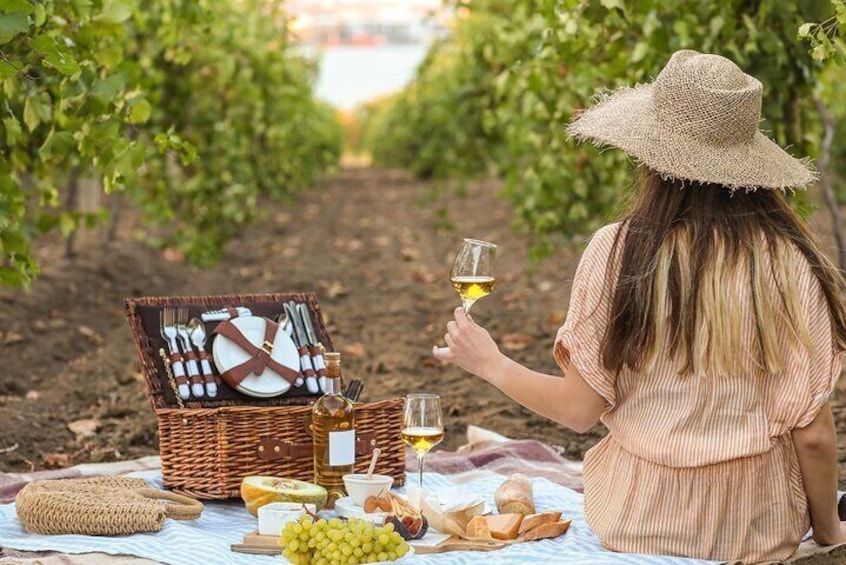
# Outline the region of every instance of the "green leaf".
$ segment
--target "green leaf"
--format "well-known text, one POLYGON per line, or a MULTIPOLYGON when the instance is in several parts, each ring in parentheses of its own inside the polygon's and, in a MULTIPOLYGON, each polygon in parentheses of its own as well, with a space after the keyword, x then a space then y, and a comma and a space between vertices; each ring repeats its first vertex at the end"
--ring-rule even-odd
POLYGON ((625 12, 625 8, 623 0, 600 0, 600 4, 604 7, 609 10, 618 9, 625 12))
POLYGON ((51 121, 52 117, 52 104, 48 92, 42 92, 36 95, 27 97, 24 107, 24 121, 30 131, 35 130, 40 123, 45 123, 51 121))
POLYGON ((68 237, 76 228, 77 224, 76 220, 72 214, 66 213, 61 213, 59 217, 59 225, 60 231, 64 237, 68 237))
POLYGON ((102 22, 115 24, 123 22, 130 18, 132 15, 132 9, 124 0, 111 0, 105 3, 103 10, 99 15, 95 16, 95 20, 102 22))
POLYGON ((635 46, 631 56, 631 62, 636 63, 642 61, 648 52, 649 50, 649 45, 645 42, 638 42, 635 46))
POLYGON ((17 74, 17 69, 6 61, 0 60, 0 80, 2 80, 17 74))
POLYGON ((114 74, 104 79, 96 81, 91 91, 91 95, 96 98, 105 103, 110 103, 115 102, 125 85, 125 81, 123 76, 119 74, 114 74))
POLYGON ((20 12, 4 13, 0 14, 0 45, 7 43, 13 39, 18 34, 27 32, 29 28, 29 20, 27 14, 20 12))
POLYGON ((6 142, 8 146, 15 146, 22 138, 23 133, 20 122, 15 117, 11 117, 4 118, 3 123, 6 135, 6 142))
POLYGON ((80 68, 78 64, 64 45, 53 37, 46 34, 42 34, 29 41, 30 46, 44 56, 43 60, 45 65, 55 69, 64 75, 71 76, 79 72, 80 68))
POLYGON ((41 3, 37 3, 35 7, 34 23, 36 27, 41 27, 46 23, 47 15, 45 6, 41 3))
POLYGON ((42 145, 39 149, 39 157, 46 161, 55 158, 60 160, 68 156, 73 150, 76 144, 71 132, 65 131, 56 131, 54 127, 50 132, 42 145))
POLYGON ((129 111, 128 120, 129 123, 138 124, 147 122, 151 116, 152 108, 150 104, 146 99, 143 99, 133 106, 129 111))
POLYGON ((26 0, 0 0, 0 13, 21 13, 25 15, 28 15, 32 13, 34 9, 32 4, 26 0))
POLYGON ((812 55, 813 59, 818 61, 822 61, 826 59, 828 55, 826 46, 824 44, 820 44, 813 48, 812 55))

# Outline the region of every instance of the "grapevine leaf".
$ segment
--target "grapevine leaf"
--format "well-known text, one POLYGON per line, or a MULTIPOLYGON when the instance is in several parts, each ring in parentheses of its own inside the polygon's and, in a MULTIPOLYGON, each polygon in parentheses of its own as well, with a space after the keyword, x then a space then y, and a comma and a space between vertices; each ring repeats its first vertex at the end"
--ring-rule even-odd
POLYGON ((17 74, 17 69, 12 65, 5 61, 0 60, 0 80, 3 80, 9 77, 17 74))
POLYGON ((6 141, 8 146, 13 147, 22 139, 22 130, 20 122, 14 117, 10 117, 4 118, 3 123, 6 134, 6 141))
POLYGON ((26 0, 0 0, 0 12, 5 13, 21 13, 25 15, 28 15, 32 13, 34 9, 32 4, 26 0))
POLYGON ((42 34, 29 41, 30 46, 43 55, 45 65, 55 69, 64 75, 71 76, 79 72, 80 68, 76 60, 72 57, 67 48, 50 35, 42 34))
POLYGON ((37 95, 27 97, 24 107, 24 121, 30 131, 35 130, 40 123, 45 123, 51 121, 52 117, 52 106, 49 94, 46 92, 42 92, 37 95))
POLYGON ((123 22, 130 18, 132 15, 132 11, 131 7, 121 0, 111 0, 105 3, 103 10, 100 14, 95 17, 96 20, 101 22, 115 24, 123 22))
POLYGON ((46 9, 44 5, 38 2, 35 7, 34 22, 35 26, 39 27, 43 26, 46 22, 47 16, 46 9))
POLYGON ((608 10, 617 9, 625 12, 625 8, 623 0, 600 0, 600 4, 608 10))
POLYGON ((14 12, 12 13, 4 13, 0 14, 0 45, 7 43, 13 39, 17 34, 24 33, 29 30, 29 20, 27 14, 20 12, 14 12))
POLYGON ((116 74, 101 80, 97 80, 91 90, 91 95, 104 103, 111 103, 115 101, 123 88, 125 84, 124 76, 116 74))
POLYGON ((69 213, 64 212, 59 215, 59 225, 60 231, 64 237, 68 237, 75 229, 77 225, 77 221, 73 215, 69 213))
POLYGON ((147 100, 143 99, 137 103, 130 109, 128 117, 128 122, 134 124, 146 123, 151 117, 152 108, 150 104, 147 100))
POLYGON ((62 159, 69 155, 75 146, 75 141, 71 132, 65 131, 56 131, 52 128, 39 150, 39 156, 45 161, 53 158, 62 159))

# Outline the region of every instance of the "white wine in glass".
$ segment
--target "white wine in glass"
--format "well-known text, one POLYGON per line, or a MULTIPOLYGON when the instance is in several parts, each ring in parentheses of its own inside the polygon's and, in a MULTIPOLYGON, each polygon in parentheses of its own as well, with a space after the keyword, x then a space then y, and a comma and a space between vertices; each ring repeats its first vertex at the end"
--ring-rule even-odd
POLYGON ((464 311, 469 312, 475 302, 491 293, 495 287, 494 265, 497 248, 495 244, 485 241, 470 239, 465 239, 455 259, 450 278, 453 287, 461 298, 464 311))
POLYGON ((438 395, 432 394, 415 393, 406 396, 404 409, 403 426, 401 433, 403 441, 413 449, 418 459, 418 482, 420 502, 423 497, 423 467, 425 454, 443 441, 444 431, 441 415, 440 399, 438 395))

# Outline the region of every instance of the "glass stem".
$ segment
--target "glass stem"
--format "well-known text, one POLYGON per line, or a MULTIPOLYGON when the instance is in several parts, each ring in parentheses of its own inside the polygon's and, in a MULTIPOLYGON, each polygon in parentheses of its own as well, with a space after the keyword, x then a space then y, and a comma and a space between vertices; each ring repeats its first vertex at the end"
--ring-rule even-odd
POLYGON ((423 491, 423 475, 424 459, 425 453, 418 453, 418 475, 419 497, 419 502, 420 500, 419 508, 422 509, 423 491))

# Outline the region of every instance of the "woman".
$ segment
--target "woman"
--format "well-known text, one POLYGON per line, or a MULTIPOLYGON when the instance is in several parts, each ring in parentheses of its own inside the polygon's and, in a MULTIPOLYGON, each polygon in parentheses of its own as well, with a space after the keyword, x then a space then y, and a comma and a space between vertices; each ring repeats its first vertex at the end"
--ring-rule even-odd
POLYGON ((837 464, 835 428, 828 400, 840 371, 840 354, 846 346, 846 310, 842 302, 844 282, 781 192, 812 183, 815 174, 759 132, 762 84, 722 57, 687 50, 675 53, 653 83, 619 91, 586 112, 568 128, 571 135, 620 148, 639 160, 638 197, 621 222, 604 227, 593 236, 576 270, 567 320, 555 339, 554 355, 566 378, 533 372, 502 355, 488 333, 458 308, 444 338, 447 345, 433 354, 485 379, 531 410, 583 433, 601 419, 610 433, 585 455, 585 518, 605 546, 612 550, 752 562, 784 560, 794 552, 811 525, 818 544, 846 543, 846 530, 836 514, 837 464))

